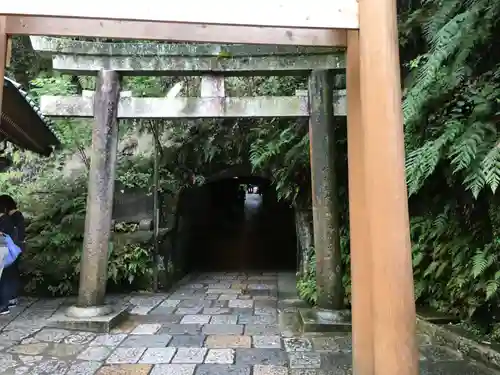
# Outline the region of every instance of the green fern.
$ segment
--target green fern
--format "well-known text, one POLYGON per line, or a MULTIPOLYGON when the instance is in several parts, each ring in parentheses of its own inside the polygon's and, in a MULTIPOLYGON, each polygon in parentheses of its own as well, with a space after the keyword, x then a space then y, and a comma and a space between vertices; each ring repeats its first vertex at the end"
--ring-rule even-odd
POLYGON ((482 171, 482 175, 484 175, 485 182, 491 189, 493 193, 495 193, 500 183, 500 144, 496 144, 489 152, 486 156, 481 162, 482 171))
POLYGON ((473 277, 476 278, 484 273, 486 270, 490 265, 489 260, 488 262, 487 254, 484 252, 478 251, 474 257, 473 256, 472 263, 473 264, 472 273, 473 277))
POLYGON ((492 67, 486 49, 496 36, 497 20, 500 15, 500 6, 492 0, 470 0, 465 3, 459 0, 432 1, 424 1, 424 8, 428 18, 423 23, 424 36, 428 43, 428 50, 419 58, 409 86, 405 93, 403 108, 408 152, 406 165, 408 186, 410 195, 417 194, 442 163, 449 163, 453 168, 452 173, 459 174, 465 187, 477 198, 486 185, 495 193, 500 180, 500 166, 498 161, 496 124, 491 122, 498 106, 496 99, 500 96, 500 83, 495 60, 492 67), (486 63, 490 64, 490 70, 484 70, 486 63))

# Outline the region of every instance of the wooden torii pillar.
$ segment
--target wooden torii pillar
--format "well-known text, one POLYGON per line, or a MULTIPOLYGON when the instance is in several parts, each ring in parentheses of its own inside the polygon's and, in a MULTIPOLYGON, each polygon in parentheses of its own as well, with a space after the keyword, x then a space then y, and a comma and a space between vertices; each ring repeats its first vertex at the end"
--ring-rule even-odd
POLYGON ((298 45, 347 46, 348 61, 348 112, 349 182, 351 209, 351 241, 353 302, 353 338, 354 374, 359 375, 418 375, 418 357, 415 334, 415 309, 413 291, 407 198, 404 169, 404 142, 402 120, 395 0, 346 0, 335 2, 311 0, 304 6, 291 1, 269 0, 246 3, 227 1, 215 11, 206 10, 201 0, 182 2, 167 12, 156 12, 153 0, 143 0, 143 7, 123 6, 110 11, 95 0, 79 3, 34 2, 30 0, 2 3, 0 18, 0 95, 3 82, 7 34, 87 36, 119 38, 178 40, 203 42, 298 45))
POLYGON ((417 375, 419 371, 416 338, 416 320, 411 255, 407 193, 404 162, 404 139, 401 102, 401 92, 396 9, 395 0, 383 0, 379 1, 359 0, 359 30, 348 31, 347 49, 348 138, 349 190, 351 243, 353 346, 354 373, 358 375, 417 375))
POLYGON ((0 115, 2 110, 2 103, 4 84, 5 69, 7 62, 8 37, 6 29, 7 25, 7 16, 0 16, 0 115))

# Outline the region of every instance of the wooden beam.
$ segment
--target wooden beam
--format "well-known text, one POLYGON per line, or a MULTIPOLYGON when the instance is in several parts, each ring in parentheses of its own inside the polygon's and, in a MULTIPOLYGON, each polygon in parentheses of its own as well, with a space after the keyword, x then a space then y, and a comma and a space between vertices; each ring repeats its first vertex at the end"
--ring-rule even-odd
POLYGON ((49 55, 57 54, 111 56, 181 56, 185 57, 220 56, 240 57, 278 55, 304 55, 333 54, 338 53, 338 48, 333 47, 327 47, 268 45, 234 44, 186 43, 130 42, 125 43, 111 42, 98 42, 75 40, 74 39, 31 35, 30 40, 34 50, 49 55))
POLYGON ((342 0, 326 2, 322 0, 310 0, 306 3, 302 4, 286 0, 255 0, 251 2, 240 2, 232 0, 218 0, 216 6, 208 7, 205 0, 184 0, 166 8, 163 2, 156 0, 142 0, 140 6, 133 3, 117 3, 115 7, 111 2, 108 6, 102 6, 102 0, 88 0, 84 2, 61 2, 57 0, 47 0, 43 2, 34 2, 30 0, 17 0, 2 3, 1 15, 10 15, 65 17, 75 18, 74 22, 78 22, 78 18, 91 19, 129 20, 175 23, 269 27, 348 29, 357 29, 359 25, 358 18, 358 2, 354 0, 342 0))
MULTIPOLYGON (((281 97, 197 98, 187 97, 165 98, 121 98, 118 108, 118 117, 132 119, 136 118, 167 119, 184 118, 188 119, 203 118, 258 118, 281 117, 309 117, 308 97, 296 97, 281 97)), ((40 105, 42 113, 47 116, 56 117, 93 117, 93 97, 42 96, 40 105)), ((345 116, 346 111, 345 96, 339 95, 334 104, 336 116, 345 116)))
MULTIPOLYGON (((78 307, 82 308, 103 307, 107 280, 107 273, 109 244, 111 228, 116 161, 117 156, 118 130, 117 112, 120 89, 120 76, 114 71, 103 71, 99 74, 96 86, 95 105, 95 118, 92 136, 92 149, 89 175, 87 205, 80 278, 78 301, 78 307)), ((94 309, 98 315, 100 309, 94 309)))
POLYGON ((372 265, 370 248, 371 244, 368 240, 370 231, 369 224, 365 214, 366 200, 366 175, 364 157, 364 145, 363 130, 361 126, 360 68, 359 43, 359 32, 351 29, 348 33, 348 44, 346 61, 347 106, 348 175, 350 244, 351 285, 353 360, 353 373, 363 375, 375 375, 374 368, 374 350, 372 292, 372 265))
POLYGON ((5 73, 6 61, 8 46, 8 40, 7 42, 8 37, 6 31, 6 21, 7 21, 6 17, 0 16, 0 116, 2 113, 2 107, 4 87, 4 80, 5 73))
POLYGON ((173 56, 168 58, 152 56, 126 56, 116 57, 112 56, 58 55, 53 55, 53 69, 73 75, 95 75, 102 67, 117 71, 124 75, 168 75, 185 76, 204 75, 212 73, 217 73, 234 76, 283 75, 303 75, 314 69, 344 69, 344 57, 341 53, 331 55, 280 56, 239 57, 233 58, 205 57, 187 57, 173 56))
POLYGON ((365 186, 366 197, 364 213, 370 229, 365 240, 371 245, 366 249, 371 252, 372 272, 371 285, 373 304, 373 326, 375 374, 394 375, 419 375, 419 358, 416 340, 416 319, 408 208, 408 199, 405 175, 405 156, 401 93, 396 4, 395 0, 362 1, 360 3, 360 22, 359 37, 360 59, 361 114, 364 158, 365 186))
POLYGON ((174 41, 201 43, 238 43, 264 45, 309 46, 346 47, 346 31, 341 29, 299 29, 241 26, 198 25, 194 24, 173 24, 155 23, 143 21, 127 21, 80 19, 76 22, 71 18, 9 16, 7 23, 7 34, 14 35, 81 36, 103 38, 153 40, 174 41))

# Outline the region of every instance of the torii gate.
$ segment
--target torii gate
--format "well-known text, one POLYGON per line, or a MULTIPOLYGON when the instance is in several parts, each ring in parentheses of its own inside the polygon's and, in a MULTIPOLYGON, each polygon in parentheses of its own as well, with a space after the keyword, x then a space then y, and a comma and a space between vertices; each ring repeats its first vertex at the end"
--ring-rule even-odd
MULTIPOLYGON (((358 375, 418 375, 418 361, 415 334, 415 312, 409 231, 408 208, 404 166, 404 150, 396 14, 396 5, 394 0, 350 0, 325 1, 310 0, 306 3, 275 0, 256 0, 249 2, 222 0, 209 4, 201 0, 185 0, 168 6, 165 2, 142 0, 140 4, 93 1, 75 2, 17 0, 0 4, 0 100, 2 95, 5 64, 8 47, 8 35, 30 35, 79 36, 200 42, 327 46, 347 48, 348 141, 353 323, 353 357, 354 373, 358 375)), ((109 123, 114 121, 103 112, 109 109, 102 99, 95 117, 109 123)), ((116 96, 117 86, 109 91, 116 96)))

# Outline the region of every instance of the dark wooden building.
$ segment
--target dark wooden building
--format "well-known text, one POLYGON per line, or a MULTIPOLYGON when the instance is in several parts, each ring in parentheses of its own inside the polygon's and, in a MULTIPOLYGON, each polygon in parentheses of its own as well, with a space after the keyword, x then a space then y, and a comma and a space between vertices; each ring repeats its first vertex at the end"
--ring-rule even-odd
POLYGON ((49 156, 55 148, 61 144, 51 128, 51 123, 49 119, 45 118, 35 104, 21 88, 20 84, 5 77, 3 95, 1 108, 0 129, 0 142, 8 142, 22 149, 28 150, 44 156, 49 156))

